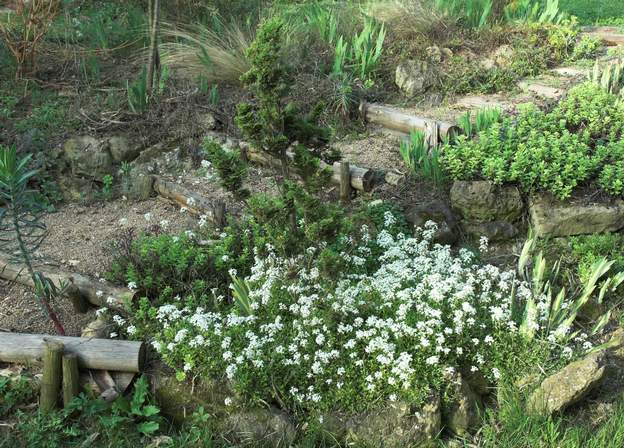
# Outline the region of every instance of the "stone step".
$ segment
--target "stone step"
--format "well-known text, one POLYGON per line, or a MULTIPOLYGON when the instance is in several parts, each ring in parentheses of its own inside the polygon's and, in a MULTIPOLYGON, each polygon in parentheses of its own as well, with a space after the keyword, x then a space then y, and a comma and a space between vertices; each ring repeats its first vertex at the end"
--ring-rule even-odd
POLYGON ((585 78, 590 73, 590 69, 585 68, 571 67, 558 67, 551 70, 552 73, 558 76, 569 78, 585 78))
POLYGON ((541 82, 531 81, 526 80, 518 83, 518 87, 523 91, 528 92, 537 96, 544 99, 551 100, 557 100, 563 97, 566 91, 565 87, 557 87, 549 85, 545 82, 541 82))
POLYGON ((624 31, 622 27, 606 26, 594 26, 590 27, 584 27, 582 35, 584 35, 601 39, 606 45, 613 46, 620 46, 624 45, 624 31))

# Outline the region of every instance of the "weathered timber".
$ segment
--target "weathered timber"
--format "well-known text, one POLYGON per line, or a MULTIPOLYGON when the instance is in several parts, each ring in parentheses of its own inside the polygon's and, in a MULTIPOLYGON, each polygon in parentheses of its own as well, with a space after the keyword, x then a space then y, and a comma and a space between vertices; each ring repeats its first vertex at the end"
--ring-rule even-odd
POLYGON ((63 397, 63 403, 64 407, 67 407, 74 397, 78 396, 80 390, 78 362, 78 356, 74 353, 70 353, 63 355, 62 360, 63 397))
POLYGON ((122 371, 127 372, 138 372, 142 370, 145 358, 145 348, 143 342, 88 338, 27 334, 0 332, 0 362, 18 362, 35 363, 40 362, 44 353, 42 342, 47 341, 54 341, 62 343, 66 354, 77 354, 79 366, 88 369, 122 371))
POLYGON ((119 391, 117 390, 117 386, 113 378, 110 373, 106 370, 100 370, 91 372, 92 376, 94 380, 101 392, 100 397, 104 399, 105 401, 110 402, 114 401, 119 395, 119 391))
POLYGON ((430 134, 434 132, 438 133, 441 138, 452 138, 460 133, 460 129, 453 124, 415 116, 405 113, 399 109, 388 106, 377 104, 362 102, 360 105, 360 113, 364 120, 368 122, 380 125, 388 129, 408 134, 413 131, 421 131, 430 134))
MULTIPOLYGON (((66 292, 67 297, 78 296, 75 300, 85 299, 92 304, 96 306, 105 306, 113 308, 123 308, 125 304, 131 302, 134 296, 134 292, 126 288, 116 286, 109 283, 96 280, 80 274, 66 271, 47 265, 40 266, 36 265, 35 270, 41 273, 52 281, 56 286, 60 288, 64 285, 68 285, 66 292)), ((15 263, 9 261, 9 257, 0 253, 0 278, 34 288, 33 282, 24 265, 15 263)))
MULTIPOLYGON (((375 184, 376 176, 374 170, 353 165, 350 164, 350 177, 351 187, 356 190, 366 192, 370 192, 375 184)), ((240 145, 244 150, 245 157, 248 161, 265 166, 277 169, 281 169, 281 163, 278 159, 273 157, 246 144, 240 145)), ((321 160, 320 165, 321 169, 328 168, 332 169, 332 184, 341 185, 341 162, 336 162, 331 166, 321 160)), ((291 158, 295 155, 289 152, 287 156, 291 158)))
MULTIPOLYGON (((52 341, 39 340, 39 350, 42 351, 43 359, 43 373, 40 391, 40 408, 42 412, 49 412, 56 408, 61 387, 62 367, 63 343, 56 340, 52 341)), ((1 344, 0 351, 4 348, 1 344)))
POLYGON ((153 185, 154 191, 163 197, 172 201, 185 208, 191 213, 198 215, 203 215, 213 224, 218 227, 222 227, 226 224, 225 219, 225 204, 221 201, 211 201, 197 194, 190 191, 184 187, 173 182, 167 181, 159 177, 155 176, 153 185))

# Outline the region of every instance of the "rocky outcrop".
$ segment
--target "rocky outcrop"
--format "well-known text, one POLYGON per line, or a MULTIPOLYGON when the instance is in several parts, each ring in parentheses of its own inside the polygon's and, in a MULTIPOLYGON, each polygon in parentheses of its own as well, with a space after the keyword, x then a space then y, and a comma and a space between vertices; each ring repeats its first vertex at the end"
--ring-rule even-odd
POLYGON ((571 363, 558 372, 544 380, 531 396, 528 403, 528 409, 533 412, 552 414, 563 410, 582 399, 602 382, 606 371, 606 355, 604 351, 591 353, 584 358, 571 363))
POLYGON ((434 222, 439 226, 434 236, 434 241, 441 244, 453 244, 458 239, 457 231, 458 221, 449 206, 442 201, 434 200, 425 203, 408 206, 405 210, 405 219, 416 228, 423 228, 428 221, 434 222))
POLYGON ((86 176, 95 179, 100 180, 102 176, 113 173, 113 159, 109 151, 107 141, 98 139, 90 136, 77 136, 66 141, 63 147, 64 156, 70 167, 72 174, 86 176))
POLYGON ((449 384, 449 389, 448 394, 450 398, 449 402, 445 403, 443 407, 443 422, 444 426, 458 436, 465 436, 477 428, 481 421, 480 414, 481 416, 482 404, 480 398, 472 389, 466 380, 459 373, 455 373, 446 377, 449 384))
POLYGON ((395 83, 404 94, 411 97, 424 93, 427 89, 433 85, 435 78, 434 70, 427 61, 408 60, 399 64, 396 69, 395 76, 395 83))
POLYGON ((452 186, 450 193, 451 205, 464 218, 463 227, 469 235, 476 237, 486 236, 490 241, 502 241, 516 237, 519 232, 517 221, 523 216, 524 206, 520 191, 514 186, 496 186, 488 181, 455 181, 452 186))
POLYGON ((624 201, 619 200, 609 204, 602 204, 598 203, 588 204, 558 201, 548 195, 532 197, 529 207, 531 220, 537 236, 542 237, 561 237, 595 233, 614 232, 624 228, 624 201))
POLYGON ((112 158, 115 163, 129 162, 135 159, 140 154, 140 150, 139 146, 133 144, 124 136, 115 136, 108 138, 108 145, 112 158))

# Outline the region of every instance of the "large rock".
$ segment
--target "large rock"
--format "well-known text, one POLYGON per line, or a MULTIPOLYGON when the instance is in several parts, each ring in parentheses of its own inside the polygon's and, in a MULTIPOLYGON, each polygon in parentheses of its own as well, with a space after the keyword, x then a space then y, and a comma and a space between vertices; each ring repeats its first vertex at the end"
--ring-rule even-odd
POLYGON ((505 241, 515 238, 519 233, 519 229, 513 224, 506 221, 481 222, 475 221, 466 221, 464 224, 464 228, 467 234, 473 237, 478 238, 485 236, 490 242, 505 241))
POLYGON ((419 228, 423 228, 428 221, 434 222, 439 226, 434 236, 434 241, 443 244, 452 244, 458 239, 457 230, 458 222, 452 211, 448 205, 442 201, 436 200, 428 202, 409 206, 405 208, 405 216, 407 221, 412 224, 415 229, 419 228))
POLYGON ((137 145, 133 144, 125 136, 113 136, 108 139, 109 150, 114 162, 118 163, 125 162, 129 162, 135 159, 140 153, 140 149, 137 145))
POLYGON ((154 178, 150 175, 145 173, 133 173, 128 174, 128 179, 124 179, 123 185, 124 193, 129 199, 138 200, 146 200, 152 195, 153 191, 154 178))
POLYGON ((450 401, 443 406, 443 423, 445 427, 458 436, 465 436, 469 434, 479 426, 481 422, 481 416, 482 404, 480 398, 472 389, 466 380, 459 374, 448 375, 450 401))
POLYGON ((491 221, 505 221, 512 222, 520 218, 523 212, 523 202, 519 190, 513 186, 496 186, 487 181, 455 181, 452 186, 450 194, 451 202, 452 207, 460 212, 462 216, 466 219, 486 222, 491 221))
POLYGON ((427 89, 433 85, 435 78, 435 73, 432 67, 425 61, 407 60, 399 64, 396 69, 395 78, 395 82, 399 89, 407 95, 411 97, 424 93, 427 89))
POLYGON ((624 228, 624 201, 619 200, 609 204, 588 204, 558 201, 547 195, 532 198, 529 206, 531 221, 537 236, 544 237, 560 237, 607 232, 614 232, 624 228))
POLYGON ((582 399, 602 382, 606 371, 606 356, 604 351, 599 351, 591 354, 582 359, 571 363, 558 372, 544 380, 531 396, 528 403, 528 409, 534 412, 551 414, 561 411, 582 399))
POLYGON ((438 394, 432 396, 423 406, 414 407, 408 403, 403 401, 391 402, 381 406, 376 410, 347 418, 341 418, 337 416, 329 416, 324 423, 326 430, 340 439, 345 439, 349 446, 369 446, 389 448, 401 448, 411 446, 425 447, 430 445, 441 429, 441 404, 438 394))
POLYGON ((237 411, 226 417, 220 426, 224 437, 236 443, 248 443, 257 446, 284 447, 290 447, 297 436, 297 432, 295 427, 286 414, 275 408, 259 408, 257 409, 237 411))
POLYGON ((73 174, 84 175, 96 180, 100 180, 105 175, 113 173, 113 160, 110 153, 107 140, 102 140, 89 136, 79 136, 71 138, 65 142, 63 148, 64 156, 68 163, 73 174))

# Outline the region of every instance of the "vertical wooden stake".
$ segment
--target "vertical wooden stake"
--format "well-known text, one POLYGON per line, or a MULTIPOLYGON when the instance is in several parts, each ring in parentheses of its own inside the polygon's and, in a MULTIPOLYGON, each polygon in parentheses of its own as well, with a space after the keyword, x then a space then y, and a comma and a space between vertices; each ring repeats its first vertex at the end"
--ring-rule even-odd
POLYGON ((227 225, 226 216, 226 207, 225 202, 221 201, 216 201, 213 206, 214 216, 214 222, 217 228, 222 229, 227 225))
POLYGON ((44 341, 43 366, 43 376, 41 385, 40 402, 40 409, 44 412, 48 412, 56 408, 61 387, 62 369, 62 362, 63 344, 57 341, 44 341))
POLYGON ((79 383, 79 378, 78 359, 76 354, 67 354, 62 356, 62 367, 63 389, 63 403, 64 407, 68 406, 72 399, 78 395, 80 390, 79 383))
POLYGON ((345 202, 349 202, 351 198, 352 191, 351 182, 351 178, 350 165, 348 161, 343 161, 340 165, 340 197, 341 201, 345 202))
POLYGON ((150 43, 146 78, 147 84, 146 86, 147 90, 147 95, 151 98, 154 85, 158 83, 159 80, 155 80, 155 72, 156 66, 159 61, 158 42, 159 9, 160 5, 159 0, 150 0, 149 1, 151 5, 150 12, 150 43))

